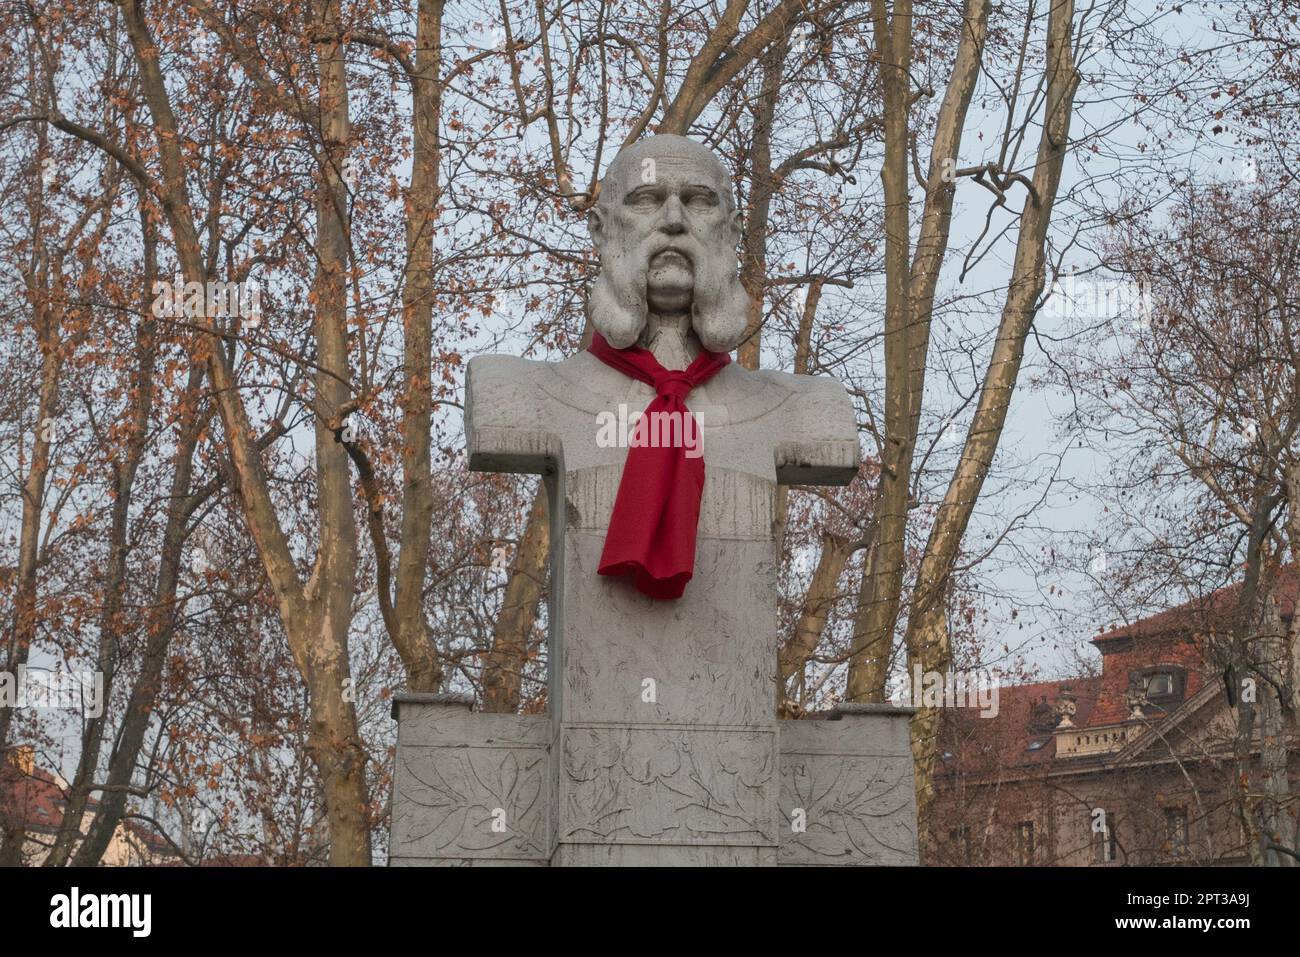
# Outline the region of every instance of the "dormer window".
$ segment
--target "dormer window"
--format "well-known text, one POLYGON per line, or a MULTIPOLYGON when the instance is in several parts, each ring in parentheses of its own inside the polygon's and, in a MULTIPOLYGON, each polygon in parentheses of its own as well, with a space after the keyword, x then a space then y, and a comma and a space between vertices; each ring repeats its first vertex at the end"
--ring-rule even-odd
POLYGON ((1174 680, 1171 672, 1158 672, 1148 676, 1146 680, 1146 693, 1148 698, 1167 697, 1174 693, 1174 680))
POLYGON ((1129 706, 1132 718, 1150 717, 1150 713, 1145 713, 1140 710, 1149 705, 1168 712, 1181 703, 1185 694, 1186 680, 1184 668, 1173 665, 1156 665, 1130 674, 1129 706))

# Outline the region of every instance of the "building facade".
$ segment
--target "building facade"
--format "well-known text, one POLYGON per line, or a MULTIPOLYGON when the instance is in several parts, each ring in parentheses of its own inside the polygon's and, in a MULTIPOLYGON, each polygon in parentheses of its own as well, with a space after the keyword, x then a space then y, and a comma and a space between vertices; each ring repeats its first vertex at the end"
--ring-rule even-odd
MULTIPOLYGON (((33 747, 21 746, 11 750, 7 761, 0 762, 0 813, 6 826, 20 827, 25 836, 21 863, 26 866, 40 866, 48 855, 64 819, 67 784, 62 778, 38 766, 33 747)), ((100 863, 109 866, 158 866, 179 863, 179 856, 165 838, 139 821, 124 820, 118 823, 100 863)), ((92 796, 80 823, 81 836, 87 834, 100 804, 92 796)))
MULTIPOLYGON (((948 710, 942 716, 939 766, 935 776, 933 863, 951 865, 1245 865, 1268 853, 1267 837, 1260 838, 1260 724, 1256 708, 1249 743, 1243 745, 1239 682, 1229 678, 1215 649, 1214 618, 1205 604, 1181 607, 1092 639, 1100 658, 1100 674, 1001 688, 998 715, 990 718, 969 710, 948 710), (1250 781, 1244 794, 1235 781, 1250 781)), ((1286 765, 1290 796, 1300 792, 1300 772, 1293 709, 1286 717, 1286 765)), ((1289 626, 1295 604, 1295 578, 1278 595, 1283 622, 1289 626)), ((1226 607, 1233 595, 1219 593, 1208 607, 1226 607)), ((1300 811, 1294 796, 1284 801, 1293 821, 1300 811)))

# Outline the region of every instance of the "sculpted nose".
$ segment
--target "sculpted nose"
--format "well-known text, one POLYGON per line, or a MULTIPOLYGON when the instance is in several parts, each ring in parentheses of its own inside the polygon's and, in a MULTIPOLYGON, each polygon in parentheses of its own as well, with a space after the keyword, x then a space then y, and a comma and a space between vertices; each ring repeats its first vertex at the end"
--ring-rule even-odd
POLYGON ((670 195, 661 208, 661 217, 659 227, 660 231, 670 235, 679 235, 686 232, 682 205, 677 197, 670 195))

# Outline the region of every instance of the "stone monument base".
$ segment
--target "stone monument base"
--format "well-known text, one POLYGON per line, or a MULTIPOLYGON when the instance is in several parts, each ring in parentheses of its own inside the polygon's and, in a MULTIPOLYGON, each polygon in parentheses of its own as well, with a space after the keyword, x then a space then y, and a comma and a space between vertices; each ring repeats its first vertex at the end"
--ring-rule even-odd
POLYGON ((392 711, 399 724, 392 803, 391 866, 502 865, 539 866, 868 866, 917 864, 916 815, 907 725, 912 709, 881 705, 839 705, 834 711, 803 720, 773 721, 766 727, 555 722, 551 717, 475 713, 468 695, 396 694, 392 711))

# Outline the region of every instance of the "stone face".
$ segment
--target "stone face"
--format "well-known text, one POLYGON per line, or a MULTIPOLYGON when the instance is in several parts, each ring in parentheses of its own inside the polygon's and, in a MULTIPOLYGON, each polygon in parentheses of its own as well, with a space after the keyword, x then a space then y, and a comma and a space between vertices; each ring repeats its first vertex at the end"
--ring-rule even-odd
MULTIPOLYGON (((471 469, 542 474, 552 508, 548 717, 472 714, 463 700, 441 696, 400 696, 392 845, 393 863, 710 864, 714 865, 896 863, 915 860, 915 825, 905 714, 855 710, 830 721, 778 722, 775 718, 777 552, 774 531, 777 484, 848 484, 857 474, 860 447, 852 405, 843 387, 832 379, 726 366, 686 399, 702 431, 705 468, 694 576, 680 600, 654 601, 626 581, 596 574, 628 449, 602 440, 599 417, 641 412, 655 391, 584 352, 557 363, 484 355, 468 363, 465 424, 471 469), (802 809, 806 830, 793 829, 794 808, 802 809)), ((639 207, 606 208, 601 215, 636 239, 653 265, 656 243, 670 241, 693 254, 697 294, 705 263, 727 255, 729 227, 711 238, 674 225, 684 209, 670 190, 693 188, 691 158, 699 152, 670 137, 662 158, 672 170, 655 220, 640 219, 639 207)), ((681 368, 701 348, 694 332, 665 322, 642 337, 666 368, 681 368)), ((660 269, 662 299, 670 300, 684 273, 679 259, 660 269)), ((726 307, 715 302, 703 315, 714 335, 727 327, 726 307)), ((734 222, 734 208, 711 207, 694 226, 734 222)), ((646 313, 642 303, 609 327, 616 332, 646 313)), ((719 189, 715 170, 701 164, 698 180, 719 189)), ((653 145, 638 144, 640 160, 658 155, 653 145)), ((612 204, 627 184, 601 195, 612 204)), ((638 274, 625 262, 622 281, 638 274)), ((612 238, 605 232, 602 264, 612 238)))

